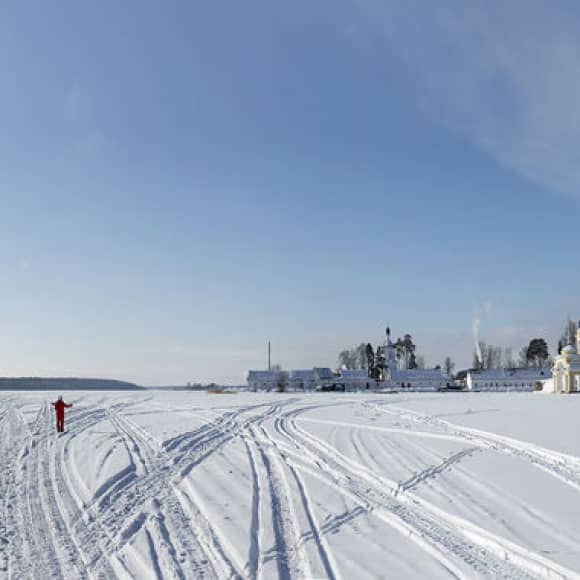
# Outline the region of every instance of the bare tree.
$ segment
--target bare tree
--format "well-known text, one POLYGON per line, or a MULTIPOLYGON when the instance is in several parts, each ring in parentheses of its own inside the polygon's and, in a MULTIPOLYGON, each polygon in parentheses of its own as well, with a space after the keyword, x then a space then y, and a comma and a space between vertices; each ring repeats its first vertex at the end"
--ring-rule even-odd
POLYGON ((516 362, 514 358, 512 348, 508 347, 504 349, 503 358, 503 366, 506 368, 515 368, 516 366, 516 362))
POLYGON ((455 367, 455 364, 449 356, 447 356, 444 360, 443 364, 443 368, 446 375, 451 376, 452 376, 454 367, 455 367))
POLYGON ((338 358, 338 363, 341 368, 345 368, 350 370, 356 368, 357 360, 356 352, 350 349, 347 349, 340 352, 338 358))
POLYGON ((338 356, 338 364, 340 368, 345 368, 349 370, 362 369, 369 369, 369 361, 367 347, 367 343, 360 343, 359 345, 353 348, 341 351, 338 356))
POLYGON ((368 362, 366 344, 362 343, 357 346, 355 350, 356 354, 356 368, 361 369, 368 369, 368 362))
POLYGON ((527 346, 523 346, 520 350, 518 356, 518 366, 522 368, 527 368, 529 365, 529 361, 527 357, 527 346))
POLYGON ((484 370, 499 368, 502 366, 503 356, 503 352, 502 348, 487 344, 483 341, 479 341, 477 347, 474 351, 473 360, 473 369, 484 370))
POLYGON ((569 344, 574 344, 574 339, 576 335, 578 328, 578 324, 572 320, 568 319, 565 327, 564 332, 560 340, 561 344, 560 350, 569 344))
POLYGON ((502 365, 503 352, 501 347, 497 347, 490 345, 488 347, 488 363, 487 368, 489 369, 500 368, 502 365))

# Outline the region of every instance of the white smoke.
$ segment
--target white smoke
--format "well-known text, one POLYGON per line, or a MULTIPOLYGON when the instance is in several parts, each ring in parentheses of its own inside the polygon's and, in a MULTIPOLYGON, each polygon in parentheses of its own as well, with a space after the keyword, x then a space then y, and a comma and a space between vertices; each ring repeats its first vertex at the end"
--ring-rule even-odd
POLYGON ((472 329, 474 341, 474 346, 480 363, 483 359, 480 343, 479 330, 480 324, 480 320, 476 312, 474 317, 472 325, 472 329))

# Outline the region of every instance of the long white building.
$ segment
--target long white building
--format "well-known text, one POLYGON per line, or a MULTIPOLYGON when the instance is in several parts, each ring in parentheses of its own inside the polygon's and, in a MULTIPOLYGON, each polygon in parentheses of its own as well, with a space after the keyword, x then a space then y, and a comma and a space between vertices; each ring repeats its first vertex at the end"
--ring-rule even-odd
POLYGON ((419 391, 438 391, 447 388, 452 382, 451 378, 443 373, 442 369, 407 369, 405 370, 393 370, 388 372, 388 386, 394 389, 400 390, 419 391))
POLYGON ((312 369, 297 369, 288 371, 266 370, 249 370, 247 378, 247 382, 250 389, 256 391, 262 390, 269 391, 277 389, 282 385, 288 390, 305 391, 313 390, 317 387, 322 386, 329 386, 335 383, 338 379, 339 375, 333 372, 330 368, 324 367, 316 367, 312 369))
POLYGON ((450 384, 451 379, 438 369, 388 370, 386 380, 378 381, 369 377, 367 370, 363 369, 350 370, 344 369, 335 374, 330 368, 316 367, 312 369, 298 369, 285 372, 282 378, 279 371, 250 370, 248 374, 247 381, 250 389, 256 391, 264 390, 268 391, 275 390, 283 383, 286 389, 294 391, 307 391, 331 389, 349 391, 363 391, 377 389, 387 389, 411 391, 436 391, 444 389, 450 384))
POLYGON ((276 371, 264 370, 250 370, 248 373, 247 382, 250 389, 254 391, 258 391, 262 390, 269 391, 275 388, 278 380, 278 374, 276 371))
POLYGON ((531 391, 535 390, 537 385, 551 377, 551 369, 547 368, 514 368, 510 369, 498 368, 500 369, 478 370, 471 370, 467 372, 466 385, 468 390, 473 391, 531 391))

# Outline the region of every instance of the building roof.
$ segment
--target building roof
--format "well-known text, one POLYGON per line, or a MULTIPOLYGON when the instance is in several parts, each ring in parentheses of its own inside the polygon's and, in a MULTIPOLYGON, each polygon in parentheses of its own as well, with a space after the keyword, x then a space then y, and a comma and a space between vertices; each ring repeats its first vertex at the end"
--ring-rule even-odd
POLYGON ((290 379, 303 380, 310 380, 314 379, 314 371, 310 369, 299 369, 297 370, 290 370, 289 375, 290 379))
POLYGON ((449 378, 439 369, 404 369, 402 370, 393 370, 390 374, 391 380, 396 381, 430 380, 446 380, 449 378))
POLYGON ((276 380, 277 376, 276 371, 260 370, 250 370, 248 373, 248 381, 261 381, 276 380))
POLYGON ((369 379, 368 372, 366 369, 343 369, 340 374, 342 378, 347 379, 360 379, 364 380, 369 379))
POLYGON ((318 379, 330 379, 335 378, 335 374, 330 368, 322 367, 314 367, 313 371, 315 375, 318 379))
POLYGON ((551 369, 546 367, 542 369, 538 368, 503 368, 483 370, 470 370, 471 379, 480 380, 530 380, 547 378, 551 376, 551 369))

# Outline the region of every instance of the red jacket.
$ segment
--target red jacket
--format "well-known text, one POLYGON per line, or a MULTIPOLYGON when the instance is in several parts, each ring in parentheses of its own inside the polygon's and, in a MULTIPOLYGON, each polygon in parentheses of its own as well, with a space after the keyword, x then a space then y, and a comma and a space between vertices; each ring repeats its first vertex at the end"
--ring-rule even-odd
POLYGON ((72 404, 67 404, 63 402, 65 401, 59 400, 57 401, 52 403, 52 405, 55 409, 57 416, 64 416, 64 409, 72 407, 72 404))

